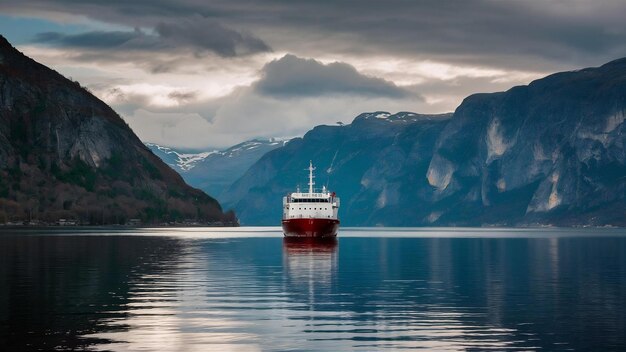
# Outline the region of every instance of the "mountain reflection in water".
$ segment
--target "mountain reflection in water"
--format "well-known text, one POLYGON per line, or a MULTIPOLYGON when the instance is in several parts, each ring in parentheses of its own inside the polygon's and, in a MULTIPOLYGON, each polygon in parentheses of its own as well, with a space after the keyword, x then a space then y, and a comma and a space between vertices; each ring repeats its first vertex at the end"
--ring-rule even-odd
POLYGON ((247 238, 206 236, 178 236, 185 230, 172 230, 165 236, 106 236, 81 234, 53 235, 0 235, 0 344, 9 350, 58 349, 193 351, 342 350, 373 350, 413 348, 440 350, 548 350, 589 349, 618 350, 625 348, 626 236, 509 238, 504 230, 499 238, 394 238, 378 237, 342 238, 338 241, 315 243, 285 241, 278 237, 247 238))

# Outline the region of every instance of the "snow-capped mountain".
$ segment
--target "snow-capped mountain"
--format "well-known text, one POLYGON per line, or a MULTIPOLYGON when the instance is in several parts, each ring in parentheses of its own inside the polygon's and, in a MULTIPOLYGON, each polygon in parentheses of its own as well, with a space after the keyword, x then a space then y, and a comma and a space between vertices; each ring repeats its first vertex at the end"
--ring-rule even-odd
POLYGON ((268 139, 253 139, 222 150, 212 150, 196 152, 158 145, 153 143, 145 143, 149 148, 166 163, 179 172, 186 182, 195 187, 203 190, 219 199, 223 191, 244 174, 247 169, 269 151, 285 145, 289 140, 268 139))
POLYGON ((162 146, 152 143, 145 143, 151 150, 165 162, 174 169, 179 172, 185 172, 190 170, 199 162, 205 159, 209 156, 220 152, 216 150, 196 153, 187 153, 179 151, 169 147, 162 146))
POLYGON ((288 140, 278 140, 274 138, 268 139, 255 139, 241 143, 223 150, 214 150, 198 152, 187 151, 180 149, 175 149, 171 147, 163 146, 153 143, 145 143, 154 153, 170 166, 180 173, 188 172, 198 165, 202 164, 207 158, 212 158, 219 159, 223 157, 230 158, 243 156, 247 157, 251 155, 257 155, 260 151, 264 153, 268 151, 284 145, 288 140))
POLYGON ((392 123, 406 123, 418 121, 427 121, 435 119, 440 119, 442 115, 435 114, 431 115, 425 114, 419 114, 405 111, 392 114, 388 112, 384 111, 378 111, 372 112, 363 113, 356 117, 353 122, 357 122, 365 120, 381 120, 386 121, 392 123))

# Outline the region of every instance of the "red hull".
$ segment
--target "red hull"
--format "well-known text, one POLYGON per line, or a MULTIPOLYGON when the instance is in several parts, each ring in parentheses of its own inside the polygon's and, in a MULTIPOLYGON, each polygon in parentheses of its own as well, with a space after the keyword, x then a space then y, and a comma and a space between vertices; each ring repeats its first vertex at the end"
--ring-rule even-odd
POLYGON ((282 224, 283 230, 285 237, 295 237, 318 238, 323 238, 336 237, 339 224, 339 220, 335 219, 305 218, 299 218, 297 219, 283 219, 282 224))

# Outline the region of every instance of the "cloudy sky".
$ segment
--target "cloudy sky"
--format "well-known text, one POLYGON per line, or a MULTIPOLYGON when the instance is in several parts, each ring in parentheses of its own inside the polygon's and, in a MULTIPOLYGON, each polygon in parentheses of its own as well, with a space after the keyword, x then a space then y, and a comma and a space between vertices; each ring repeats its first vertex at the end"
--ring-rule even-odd
POLYGON ((333 0, 30 0, 2 0, 0 4, 0 33, 28 55, 89 87, 95 94, 115 108, 144 141, 185 148, 225 147, 255 137, 291 137, 301 135, 315 125, 350 121, 360 112, 377 110, 436 113, 452 111, 470 93, 498 91, 529 82, 552 72, 599 65, 626 55, 626 0, 383 0, 377 1, 333 0))

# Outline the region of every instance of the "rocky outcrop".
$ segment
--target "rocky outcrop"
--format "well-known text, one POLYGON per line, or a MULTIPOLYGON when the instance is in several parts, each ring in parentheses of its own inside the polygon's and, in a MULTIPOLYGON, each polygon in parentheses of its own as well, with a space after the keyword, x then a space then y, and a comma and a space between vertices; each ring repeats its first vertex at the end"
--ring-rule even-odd
POLYGON ((123 223, 132 218, 139 218, 145 223, 152 223, 190 219, 206 222, 231 222, 235 220, 232 213, 224 214, 216 201, 202 192, 187 186, 179 175, 168 167, 143 144, 121 118, 107 105, 78 84, 23 55, 0 36, 0 222, 19 220, 38 220, 51 222, 63 217, 93 224, 110 223, 123 223))

